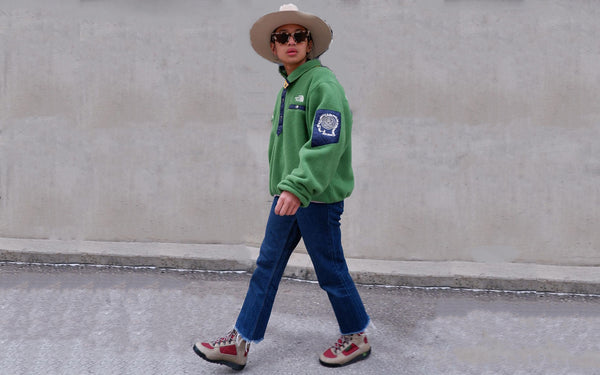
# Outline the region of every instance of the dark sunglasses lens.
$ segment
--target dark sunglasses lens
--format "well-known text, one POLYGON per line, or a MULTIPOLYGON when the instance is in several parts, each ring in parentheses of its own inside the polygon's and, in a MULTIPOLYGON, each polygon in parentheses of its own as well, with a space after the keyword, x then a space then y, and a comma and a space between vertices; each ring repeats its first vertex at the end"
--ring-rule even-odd
POLYGON ((279 33, 274 33, 275 39, 278 43, 283 44, 287 43, 287 42, 289 38, 290 34, 283 32, 279 33))
POLYGON ((294 38, 294 40, 298 43, 300 43, 304 41, 307 37, 307 32, 305 31, 298 31, 293 34, 294 38))

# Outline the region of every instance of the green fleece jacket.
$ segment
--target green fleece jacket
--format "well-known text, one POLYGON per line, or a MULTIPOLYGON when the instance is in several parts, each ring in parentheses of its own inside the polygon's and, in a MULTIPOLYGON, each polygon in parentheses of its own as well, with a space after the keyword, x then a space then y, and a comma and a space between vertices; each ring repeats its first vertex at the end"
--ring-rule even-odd
POLYGON ((279 71, 285 78, 284 86, 279 93, 273 115, 273 125, 269 143, 270 193, 277 196, 283 191, 289 191, 299 198, 303 207, 308 206, 310 202, 332 203, 344 200, 351 194, 354 186, 354 180, 351 162, 351 138, 352 116, 344 91, 331 70, 322 66, 318 60, 310 60, 296 69, 288 76, 282 66, 279 71))

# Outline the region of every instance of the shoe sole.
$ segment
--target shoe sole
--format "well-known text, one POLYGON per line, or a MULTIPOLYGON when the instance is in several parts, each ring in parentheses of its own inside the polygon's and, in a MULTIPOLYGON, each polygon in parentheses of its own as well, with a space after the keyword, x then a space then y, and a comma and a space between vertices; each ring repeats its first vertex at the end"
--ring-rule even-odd
POLYGON ((238 371, 242 370, 245 366, 246 365, 241 365, 231 362, 223 360, 214 360, 207 358, 205 354, 203 353, 194 345, 193 348, 194 352, 203 359, 209 362, 224 365, 238 371))
POLYGON ((363 353, 351 360, 347 362, 343 363, 331 363, 325 362, 320 359, 319 360, 320 364, 326 367, 341 367, 352 364, 365 359, 368 358, 371 352, 371 347, 368 351, 363 353))

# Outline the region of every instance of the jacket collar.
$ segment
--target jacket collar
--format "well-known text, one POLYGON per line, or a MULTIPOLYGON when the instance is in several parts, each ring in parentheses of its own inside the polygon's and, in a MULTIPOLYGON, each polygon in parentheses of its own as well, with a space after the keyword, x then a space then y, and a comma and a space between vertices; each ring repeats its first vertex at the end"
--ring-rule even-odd
POLYGON ((315 60, 310 60, 306 62, 297 68, 288 76, 283 65, 279 66, 279 70, 280 74, 284 77, 286 81, 284 85, 286 87, 302 76, 306 72, 311 69, 316 67, 320 67, 322 65, 318 59, 313 59, 315 60))

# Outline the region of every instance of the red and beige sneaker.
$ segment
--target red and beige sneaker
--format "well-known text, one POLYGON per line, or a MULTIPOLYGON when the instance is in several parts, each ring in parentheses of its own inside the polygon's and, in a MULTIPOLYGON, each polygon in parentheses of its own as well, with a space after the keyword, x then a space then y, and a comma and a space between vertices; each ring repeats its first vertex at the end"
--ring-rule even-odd
POLYGON ((347 335, 342 335, 334 345, 327 349, 324 353, 320 355, 320 363, 325 366, 330 367, 338 367, 347 365, 367 358, 371 352, 371 347, 366 336, 363 331, 362 333, 347 335))
POLYGON ((235 370, 241 370, 245 367, 250 344, 241 338, 235 329, 228 333, 225 337, 222 337, 212 342, 198 342, 193 346, 194 352, 207 361, 225 365, 235 370))

